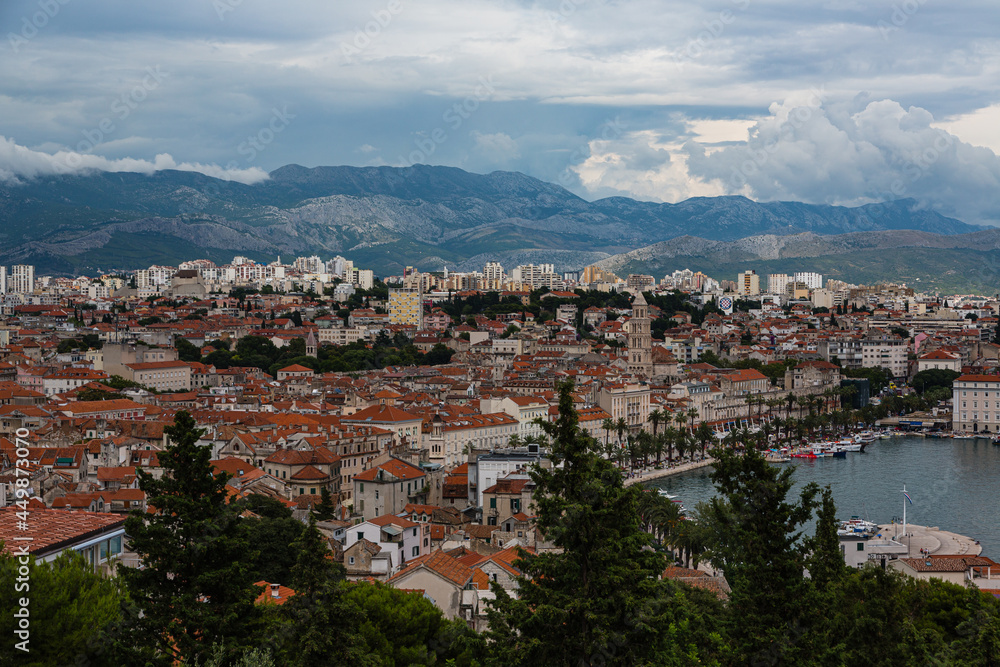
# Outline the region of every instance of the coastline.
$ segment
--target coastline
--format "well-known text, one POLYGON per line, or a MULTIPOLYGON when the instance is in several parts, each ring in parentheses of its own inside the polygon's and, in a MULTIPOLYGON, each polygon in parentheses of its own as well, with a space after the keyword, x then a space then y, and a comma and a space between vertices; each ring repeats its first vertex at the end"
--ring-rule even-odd
POLYGON ((633 477, 624 480, 624 486, 627 487, 636 484, 640 484, 696 469, 710 466, 714 463, 714 459, 707 455, 704 460, 700 461, 686 463, 673 467, 647 471, 640 473, 633 477))

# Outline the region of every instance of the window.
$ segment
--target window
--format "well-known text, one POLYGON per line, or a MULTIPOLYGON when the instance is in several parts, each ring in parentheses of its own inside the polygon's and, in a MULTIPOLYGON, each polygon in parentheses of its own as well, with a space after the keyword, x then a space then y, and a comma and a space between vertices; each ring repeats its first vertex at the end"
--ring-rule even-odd
POLYGON ((379 490, 376 490, 375 493, 375 499, 378 500, 379 498, 379 490))
POLYGON ((419 556, 419 551, 420 547, 415 545, 412 549, 412 557, 416 557, 419 556))
POLYGON ((360 541, 360 540, 364 539, 364 533, 363 531, 359 531, 357 534, 357 540, 360 541))
POLYGON ((359 484, 359 492, 362 493, 364 492, 364 484, 363 482, 359 484))
POLYGON ((864 542, 858 542, 857 547, 857 551, 864 551, 864 542))
POLYGON ((350 558, 349 556, 349 563, 350 565, 354 565, 355 563, 355 557, 351 556, 350 558))
POLYGON ((417 536, 417 528, 413 528, 412 530, 412 534, 413 536, 417 536))
POLYGON ((494 497, 492 498, 490 498, 490 507, 491 509, 495 509, 496 507, 496 498, 494 497))
POLYGON ((300 487, 300 495, 304 495, 305 493, 305 489, 304 487, 300 487))
POLYGON ((311 488, 310 489, 310 495, 315 495, 316 491, 315 487, 311 488))

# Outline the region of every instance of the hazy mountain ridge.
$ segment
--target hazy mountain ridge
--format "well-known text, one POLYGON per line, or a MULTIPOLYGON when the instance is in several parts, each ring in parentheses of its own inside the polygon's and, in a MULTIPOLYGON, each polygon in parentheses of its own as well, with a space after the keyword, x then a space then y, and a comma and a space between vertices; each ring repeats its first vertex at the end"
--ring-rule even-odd
POLYGON ((194 172, 162 171, 151 175, 98 172, 83 176, 44 177, 17 184, 0 184, 1 263, 30 262, 49 272, 142 268, 155 261, 178 262, 194 247, 215 259, 238 253, 268 260, 279 254, 350 254, 357 264, 390 274, 409 264, 429 270, 493 257, 506 263, 521 255, 558 264, 559 269, 580 268, 567 262, 644 249, 668 239, 678 242, 662 249, 667 253, 701 241, 681 240, 687 235, 718 242, 770 235, 773 239, 748 241, 727 251, 736 259, 742 252, 777 257, 801 246, 804 253, 828 234, 908 229, 958 235, 980 229, 920 208, 911 200, 854 208, 810 205, 791 202, 756 203, 742 197, 697 198, 674 204, 644 202, 618 197, 588 202, 559 186, 514 171, 479 175, 449 167, 305 167, 290 165, 273 171, 269 180, 252 186, 214 179, 194 172), (805 232, 813 236, 795 241, 773 240, 805 232))
POLYGON ((907 282, 914 286, 948 293, 965 292, 994 293, 1000 278, 1000 229, 989 229, 961 235, 945 235, 909 230, 895 230, 822 236, 810 232, 786 236, 760 235, 728 242, 685 236, 613 256, 596 263, 619 274, 638 273, 651 274, 658 278, 679 269, 701 270, 717 279, 735 279, 738 272, 752 268, 762 275, 800 271, 818 271, 827 277, 858 283, 869 283, 882 281, 907 282))

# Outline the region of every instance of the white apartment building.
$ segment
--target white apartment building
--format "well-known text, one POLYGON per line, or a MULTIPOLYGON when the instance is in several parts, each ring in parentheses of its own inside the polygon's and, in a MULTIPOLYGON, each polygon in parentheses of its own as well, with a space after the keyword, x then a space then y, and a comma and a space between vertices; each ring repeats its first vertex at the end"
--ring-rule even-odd
POLYGON ((792 277, 787 274, 769 274, 767 278, 767 291, 769 294, 784 295, 790 282, 792 282, 792 277))
POLYGON ((497 262, 490 262, 485 264, 482 279, 484 287, 498 289, 503 283, 506 276, 503 266, 497 262))
POLYGON ((13 293, 24 294, 29 294, 33 293, 35 286, 35 267, 32 265, 14 265, 11 269, 10 279, 7 283, 8 291, 13 293))
POLYGON ((894 335, 869 337, 862 340, 862 367, 881 367, 887 369, 896 377, 902 377, 907 375, 907 345, 905 341, 894 335))
POLYGON ((796 272, 793 277, 794 282, 800 282, 805 284, 810 289, 818 289, 822 288, 823 278, 822 274, 807 272, 796 272))

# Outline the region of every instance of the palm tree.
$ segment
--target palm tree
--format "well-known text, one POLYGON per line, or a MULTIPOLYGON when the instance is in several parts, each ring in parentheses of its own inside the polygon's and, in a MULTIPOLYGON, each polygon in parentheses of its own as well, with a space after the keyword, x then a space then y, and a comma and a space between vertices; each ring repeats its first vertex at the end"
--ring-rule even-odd
POLYGON ((664 431, 662 435, 667 452, 668 462, 668 466, 672 464, 673 460, 673 446, 677 436, 677 430, 674 428, 669 426, 664 431))
POLYGON ((609 454, 610 450, 609 440, 610 432, 615 429, 615 425, 614 421, 610 418, 605 418, 602 422, 602 427, 605 431, 605 448, 609 454))
POLYGON ((614 428, 617 433, 619 446, 623 445, 623 435, 629 430, 629 426, 627 422, 624 417, 620 417, 615 423, 614 428))
POLYGON ((674 414, 674 421, 683 429, 684 424, 687 420, 687 415, 683 412, 678 412, 674 414))
POLYGON ((786 398, 784 399, 787 404, 787 410, 786 417, 791 418, 791 411, 796 402, 796 396, 792 393, 790 391, 786 398))
POLYGON ((714 439, 714 432, 707 422, 701 422, 695 431, 696 436, 701 445, 702 458, 705 459, 707 445, 714 439))
POLYGON ((687 410, 686 414, 687 414, 692 432, 693 432, 694 428, 695 421, 699 415, 699 412, 697 408, 692 406, 687 410))
POLYGON ((653 427, 652 434, 655 437, 657 434, 658 426, 660 422, 665 416, 664 412, 657 408, 651 411, 648 418, 653 427))

